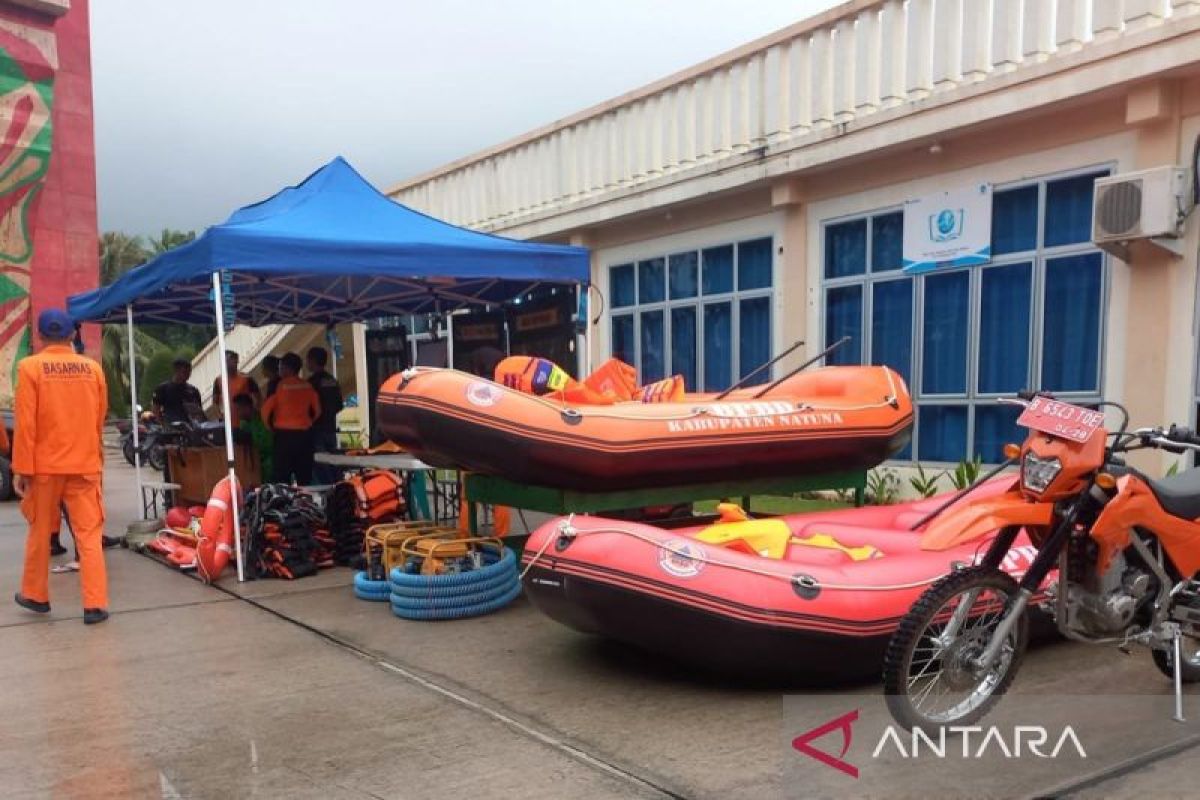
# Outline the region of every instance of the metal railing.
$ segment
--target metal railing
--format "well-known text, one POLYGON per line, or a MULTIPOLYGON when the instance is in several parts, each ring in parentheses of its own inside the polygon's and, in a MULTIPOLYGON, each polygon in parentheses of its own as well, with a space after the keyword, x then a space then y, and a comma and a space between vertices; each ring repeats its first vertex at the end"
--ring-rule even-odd
POLYGON ((750 152, 793 146, 827 129, 1033 65, 1042 64, 1100 43, 1160 25, 1171 18, 1200 11, 1200 0, 855 0, 684 71, 500 145, 403 182, 388 192, 397 201, 455 223, 483 230, 504 229, 573 204, 584 205, 641 184, 684 173, 750 152))

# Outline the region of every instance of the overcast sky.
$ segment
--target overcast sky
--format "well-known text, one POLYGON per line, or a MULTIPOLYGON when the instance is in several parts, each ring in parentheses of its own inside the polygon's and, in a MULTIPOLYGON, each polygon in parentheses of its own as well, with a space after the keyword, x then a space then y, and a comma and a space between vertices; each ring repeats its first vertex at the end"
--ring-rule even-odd
POLYGON ((91 0, 100 229, 145 234, 164 228, 199 229, 224 219, 229 212, 298 180, 335 155, 343 155, 380 188, 629 90, 835 5, 825 0, 423 0, 91 0))

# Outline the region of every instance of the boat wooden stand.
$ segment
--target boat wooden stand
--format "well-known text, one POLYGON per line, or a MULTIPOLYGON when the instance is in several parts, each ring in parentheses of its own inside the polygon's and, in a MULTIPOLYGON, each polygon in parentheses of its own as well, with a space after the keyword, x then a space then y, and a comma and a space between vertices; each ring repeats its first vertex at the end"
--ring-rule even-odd
POLYGON ((609 492, 587 492, 515 483, 496 476, 469 474, 465 476, 465 491, 468 499, 469 529, 473 535, 478 531, 478 503, 500 505, 558 515, 601 512, 741 497, 743 509, 750 510, 750 499, 752 495, 792 496, 800 492, 824 490, 854 490, 856 505, 863 505, 867 471, 849 471, 836 473, 700 484, 609 492))

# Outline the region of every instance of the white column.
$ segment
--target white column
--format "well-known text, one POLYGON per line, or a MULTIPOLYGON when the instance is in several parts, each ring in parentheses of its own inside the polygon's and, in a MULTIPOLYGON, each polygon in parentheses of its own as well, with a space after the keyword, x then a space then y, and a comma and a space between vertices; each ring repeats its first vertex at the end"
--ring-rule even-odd
POLYGON ((991 31, 991 19, 986 3, 967 2, 963 10, 963 29, 961 63, 962 79, 967 82, 982 80, 990 70, 991 64, 989 49, 989 35, 991 31))
POLYGON ((931 68, 932 64, 933 18, 933 0, 910 0, 908 8, 908 18, 906 44, 906 75, 905 88, 908 99, 916 100, 926 97, 932 88, 931 68))
POLYGON ((856 66, 854 77, 854 112, 859 115, 873 112, 878 108, 880 100, 880 75, 881 53, 880 16, 877 9, 871 8, 858 14, 854 42, 854 59, 856 66))
POLYGON ((240 510, 241 488, 236 479, 234 447, 232 431, 232 420, 229 390, 230 384, 227 364, 224 356, 225 348, 224 313, 220 272, 214 271, 212 275, 213 295, 221 370, 221 399, 224 421, 225 444, 231 499, 230 503, 234 529, 234 544, 238 581, 244 583, 244 570, 241 545, 240 510))
MULTIPOLYGON (((138 410, 136 378, 136 363, 135 332, 132 305, 127 305, 127 319, 128 351, 131 415, 131 432, 134 448, 135 484, 137 507, 142 509, 142 483, 140 455, 140 435, 139 431, 140 417, 138 410)), ((223 362, 224 357, 222 348, 220 356, 223 362)))
POLYGON ((697 146, 696 155, 698 161, 705 161, 711 158, 716 148, 717 107, 716 98, 716 73, 709 73, 698 78, 695 84, 696 88, 697 118, 697 146))
POLYGON ((1122 26, 1122 0, 1092 0, 1092 33, 1094 41, 1104 41, 1114 37, 1120 33, 1122 26))
POLYGON ((695 80, 682 87, 682 92, 680 158, 681 167, 687 167, 695 162, 697 155, 697 136, 699 121, 702 116, 698 111, 699 96, 698 91, 699 81, 695 80))
POLYGON ((767 52, 764 59, 764 75, 762 87, 763 107, 763 133, 767 144, 775 144, 786 137, 788 127, 787 122, 789 114, 789 98, 788 94, 790 77, 788 65, 788 43, 773 45, 767 52))
POLYGON ((1130 30, 1138 30, 1161 23, 1165 15, 1166 11, 1164 0, 1124 0, 1123 16, 1126 28, 1130 30))
POLYGON ((790 79, 788 83, 788 109, 787 125, 792 136, 802 135, 810 129, 812 122, 812 106, 813 100, 811 74, 811 40, 806 37, 799 37, 791 43, 787 59, 790 72, 790 79))
POLYGON ((1054 0, 1024 0, 1023 37, 1023 55, 1027 60, 1042 61, 1048 58, 1053 49, 1054 0))
POLYGON ((716 105, 716 140, 715 153, 719 155, 726 155, 731 151, 733 128, 732 122, 733 112, 733 67, 727 67, 714 73, 715 82, 713 86, 714 92, 714 101, 716 105))
POLYGON ((666 93, 660 93, 647 99, 647 111, 645 117, 645 122, 647 137, 647 162, 645 168, 646 174, 651 177, 661 175, 663 168, 663 140, 666 129, 665 109, 666 93))
POLYGON ((1087 35, 1087 10, 1090 0, 1058 0, 1056 24, 1056 41, 1059 52, 1071 52, 1082 47, 1087 35))
POLYGON ((748 61, 740 61, 731 65, 729 69, 730 82, 731 134, 731 150, 735 153, 745 153, 750 148, 751 130, 749 91, 749 75, 752 64, 748 61))
POLYGON ((992 49, 991 59, 995 70, 1002 72, 1013 70, 1022 60, 1021 23, 1021 0, 993 0, 992 49))
POLYGON ((1200 0, 1171 0, 1171 3, 1174 16, 1190 13, 1200 10, 1200 0))
POLYGON ((747 123, 747 144, 752 147, 759 147, 766 143, 766 108, 774 103, 775 95, 768 97, 765 91, 766 53, 761 51, 746 62, 746 71, 743 81, 745 96, 743 102, 747 123))
POLYGON ((833 97, 834 120, 839 123, 851 121, 854 117, 855 101, 856 68, 855 59, 855 38, 854 19, 847 17, 838 22, 834 31, 832 60, 834 76, 833 97))
POLYGON ((944 90, 954 87, 959 82, 962 47, 963 25, 962 17, 963 13, 962 0, 937 0, 933 52, 932 77, 935 88, 944 90))
POLYGON ((890 0, 881 7, 879 24, 881 33, 880 62, 881 79, 880 98, 881 105, 885 108, 898 105, 905 100, 906 41, 907 22, 902 0, 890 0))
POLYGON ((810 42, 811 59, 809 72, 810 78, 810 90, 812 106, 812 124, 816 127, 826 126, 832 123, 834 118, 833 105, 833 86, 834 78, 833 71, 831 31, 826 27, 813 32, 810 42))

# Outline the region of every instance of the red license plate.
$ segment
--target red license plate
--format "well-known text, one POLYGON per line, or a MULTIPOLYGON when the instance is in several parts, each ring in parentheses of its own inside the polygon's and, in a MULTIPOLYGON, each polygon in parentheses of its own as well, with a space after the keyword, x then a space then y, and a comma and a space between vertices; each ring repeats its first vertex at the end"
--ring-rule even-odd
POLYGON ((1086 442, 1103 424, 1105 416, 1102 412, 1039 396, 1032 400, 1017 420, 1017 424, 1049 435, 1080 442, 1086 442))

